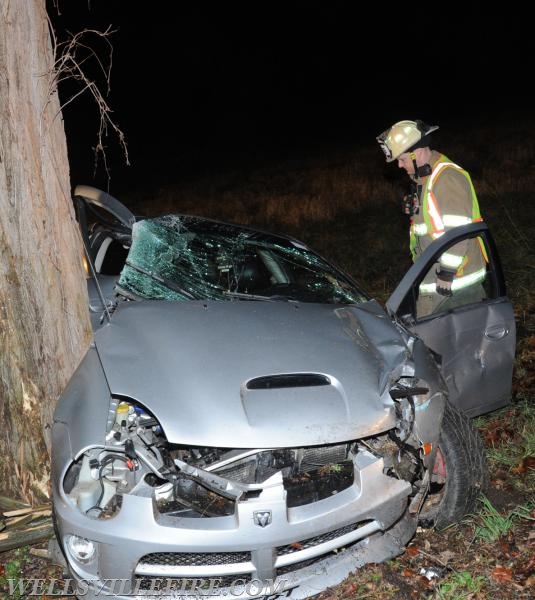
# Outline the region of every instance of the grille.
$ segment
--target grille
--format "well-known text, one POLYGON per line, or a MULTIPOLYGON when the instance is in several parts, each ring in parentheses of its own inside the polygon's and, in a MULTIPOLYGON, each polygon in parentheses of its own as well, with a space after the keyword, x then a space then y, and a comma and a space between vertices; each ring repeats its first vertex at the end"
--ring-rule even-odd
POLYGON ((324 559, 324 555, 310 559, 301 561, 284 567, 278 568, 276 573, 277 577, 305 568, 311 565, 324 559))
MULTIPOLYGON (((288 555, 332 540, 354 531, 372 521, 363 521, 340 528, 331 532, 302 541, 277 548, 277 556, 288 555)), ((276 572, 277 577, 303 569, 326 558, 332 552, 330 551, 321 555, 278 568, 276 572)), ((338 548, 337 551, 339 551, 344 547, 348 547, 354 543, 352 542, 345 546, 338 548)))
POLYGON ((326 465, 340 463, 344 461, 347 457, 347 444, 342 445, 304 448, 303 456, 300 467, 300 472, 312 471, 326 465))
POLYGON ((287 493, 287 505, 289 508, 301 506, 327 498, 348 488, 354 483, 354 468, 353 464, 349 459, 341 463, 329 465, 307 473, 303 473, 288 477, 283 479, 285 489, 287 493))
POLYGON ((134 578, 134 589, 145 591, 150 589, 157 590, 160 595, 163 592, 175 592, 180 591, 184 594, 198 596, 203 593, 198 590, 209 590, 211 585, 220 595, 227 595, 225 590, 233 586, 235 589, 238 585, 246 585, 251 581, 251 577, 250 573, 245 573, 228 576, 219 576, 198 578, 182 578, 152 577, 148 576, 138 577, 134 578))
POLYGON ((217 474, 223 477, 243 483, 256 483, 265 481, 279 469, 257 464, 255 460, 249 460, 244 463, 240 463, 236 465, 232 465, 225 469, 218 470, 217 474))
POLYGON ((180 566, 200 566, 223 565, 247 562, 251 560, 251 552, 227 552, 225 553, 152 553, 145 556, 138 562, 151 565, 180 566))
MULTIPOLYGON (((317 546, 323 543, 328 542, 351 532, 371 521, 364 521, 352 524, 324 534, 313 537, 308 539, 283 546, 277 547, 277 556, 282 556, 287 555, 306 549, 317 546)), ((295 568, 293 564, 291 568, 295 568)))

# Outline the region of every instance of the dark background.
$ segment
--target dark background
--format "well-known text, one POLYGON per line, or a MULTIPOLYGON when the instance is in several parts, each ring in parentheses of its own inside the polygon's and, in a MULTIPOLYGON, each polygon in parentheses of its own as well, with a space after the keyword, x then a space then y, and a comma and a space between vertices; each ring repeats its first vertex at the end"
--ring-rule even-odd
MULTIPOLYGON (((217 169, 234 168, 247 162, 326 152, 335 147, 357 149, 375 144, 375 136, 398 120, 420 118, 458 136, 500 122, 521 121, 532 113, 531 86, 533 51, 531 27, 525 14, 509 9, 490 13, 486 4, 429 6, 414 2, 399 4, 305 0, 278 2, 249 1, 187 2, 156 0, 150 3, 121 0, 48 0, 48 10, 58 42, 84 29, 112 30, 113 62, 108 100, 114 121, 126 135, 131 166, 127 166, 116 136, 110 129, 105 140, 109 177, 101 161, 94 172, 94 152, 99 122, 98 109, 87 92, 65 107, 63 112, 69 150, 72 183, 96 185, 117 193, 131 188, 150 188, 217 169)), ((59 95, 65 104, 80 88, 80 82, 62 82, 59 95)), ((92 58, 82 65, 106 93, 106 85, 92 58)), ((108 50, 99 38, 88 33, 84 40, 92 45, 105 63, 108 50)))

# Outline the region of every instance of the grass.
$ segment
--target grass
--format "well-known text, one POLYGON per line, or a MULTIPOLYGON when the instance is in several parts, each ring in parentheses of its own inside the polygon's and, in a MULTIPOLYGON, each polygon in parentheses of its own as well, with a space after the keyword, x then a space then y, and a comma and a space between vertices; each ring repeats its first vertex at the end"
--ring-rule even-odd
POLYGON ((521 373, 528 369, 525 358, 521 351, 517 356, 517 366, 515 376, 517 380, 517 399, 515 403, 510 406, 485 416, 478 418, 475 422, 486 442, 489 465, 494 473, 495 480, 503 480, 505 476, 512 486, 520 490, 527 489, 535 489, 535 404, 532 399, 525 397, 526 391, 518 389, 520 384, 523 380, 521 373))
POLYGON ((521 519, 533 521, 535 520, 531 515, 533 509, 533 505, 521 505, 516 507, 505 515, 498 511, 486 496, 481 496, 479 500, 482 504, 482 508, 479 513, 475 516, 476 524, 474 531, 474 537, 485 542, 496 542, 500 537, 505 536, 511 532, 516 522, 521 519))
POLYGON ((484 577, 477 575, 475 576, 468 571, 461 571, 448 575, 446 579, 438 584, 435 596, 437 600, 465 600, 468 598, 472 598, 474 594, 481 592, 484 585, 484 577))
MULTIPOLYGON (((30 548, 26 546, 14 550, 9 560, 0 565, 3 567, 0 571, 0 591, 6 591, 8 594, 10 579, 17 581, 21 578, 25 567, 30 560, 29 553, 30 548)), ((15 599, 23 598, 17 588, 15 588, 13 594, 8 597, 15 599)))

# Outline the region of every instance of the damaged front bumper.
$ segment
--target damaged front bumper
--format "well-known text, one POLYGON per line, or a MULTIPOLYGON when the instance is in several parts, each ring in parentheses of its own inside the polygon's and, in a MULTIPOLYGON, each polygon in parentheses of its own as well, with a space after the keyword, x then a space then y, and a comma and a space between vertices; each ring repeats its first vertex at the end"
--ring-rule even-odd
MULTIPOLYGON (((189 518, 160 512, 155 492, 149 497, 125 494, 119 511, 109 519, 93 519, 79 511, 63 490, 56 490, 55 509, 59 537, 76 587, 85 591, 84 582, 93 581, 83 598, 98 598, 106 591, 118 598, 146 597, 156 590, 167 589, 170 594, 156 593, 159 598, 188 595, 198 580, 217 581, 217 589, 212 589, 212 595, 236 595, 244 598, 275 594, 295 598, 306 598, 342 581, 350 572, 368 562, 380 562, 400 554, 415 531, 417 518, 408 512, 409 497, 413 491, 410 482, 385 475, 384 459, 362 448, 353 458, 354 478, 349 487, 324 499, 299 506, 289 507, 281 475, 272 477, 269 485, 237 502, 232 515, 208 518, 189 518), (73 537, 89 541, 92 549, 90 560, 71 551, 73 537), (118 579, 123 587, 117 596, 118 579)), ((191 597, 198 597, 200 592, 195 590, 191 597)))

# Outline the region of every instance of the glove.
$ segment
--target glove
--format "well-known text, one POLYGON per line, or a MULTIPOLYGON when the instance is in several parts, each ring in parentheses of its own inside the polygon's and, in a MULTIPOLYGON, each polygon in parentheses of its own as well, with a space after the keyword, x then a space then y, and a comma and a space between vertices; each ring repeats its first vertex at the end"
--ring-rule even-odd
POLYGON ((415 192, 411 192, 403 197, 401 204, 402 212, 407 215, 411 217, 419 213, 420 203, 418 194, 415 192))
POLYGON ((412 196, 410 195, 405 195, 402 200, 402 201, 401 205, 403 214, 405 214, 409 216, 412 216, 413 207, 413 203, 412 196))
POLYGON ((436 292, 443 296, 452 296, 452 290, 451 288, 455 273, 453 271, 449 271, 441 269, 436 271, 436 292))

